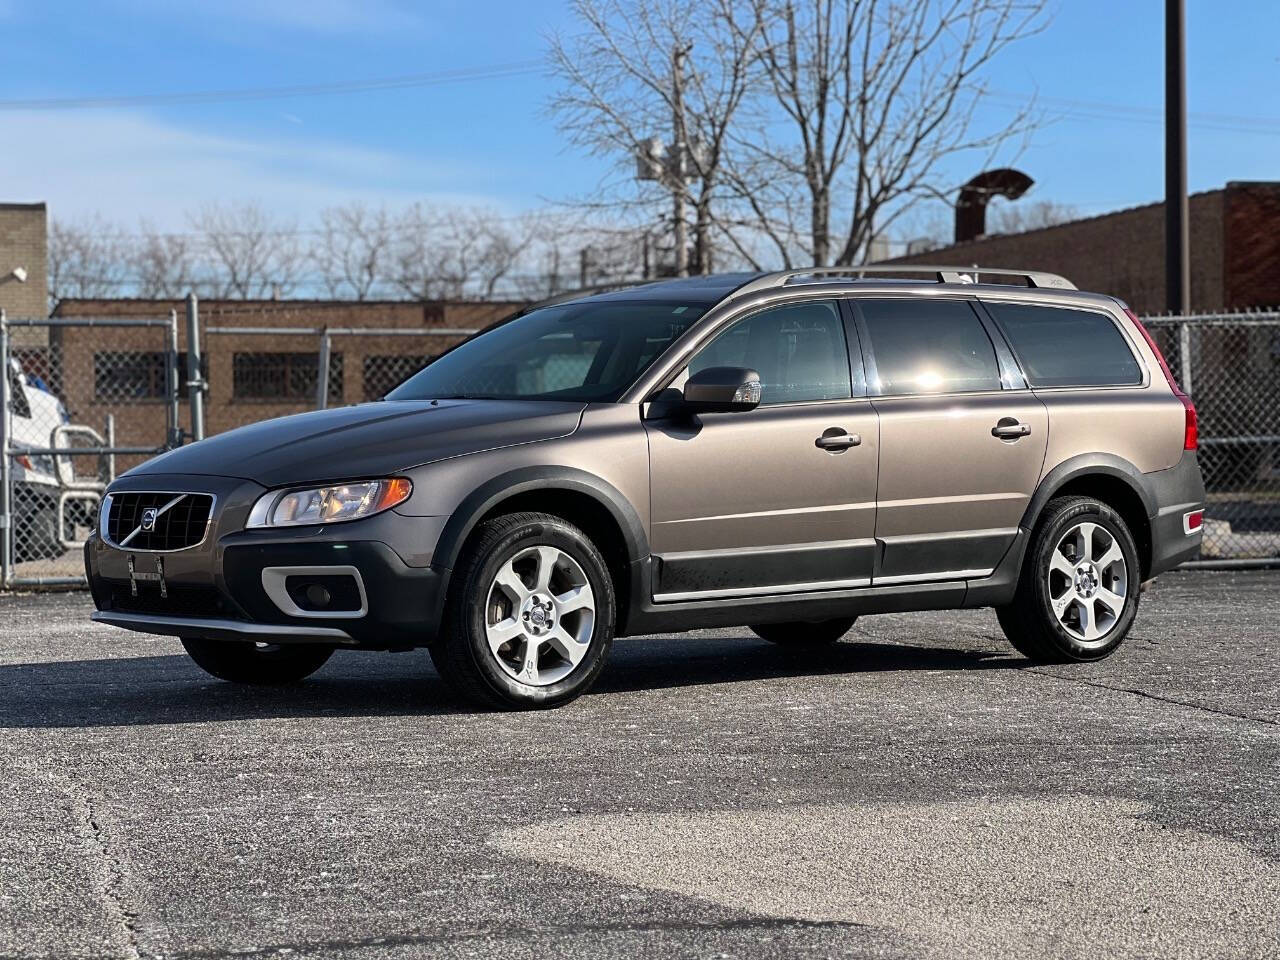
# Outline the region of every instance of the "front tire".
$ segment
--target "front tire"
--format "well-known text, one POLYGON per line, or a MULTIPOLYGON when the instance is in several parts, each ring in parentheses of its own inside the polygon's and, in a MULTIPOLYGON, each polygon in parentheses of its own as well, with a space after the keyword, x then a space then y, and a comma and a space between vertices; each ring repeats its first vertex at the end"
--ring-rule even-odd
POLYGON ((1095 499, 1069 495, 1049 502, 1032 536, 1013 601, 995 612, 1004 633, 1017 650, 1036 662, 1096 661, 1109 655, 1123 642, 1136 615, 1140 592, 1141 572, 1137 549, 1127 524, 1113 508, 1095 499))
POLYGON ((181 642, 193 661, 205 671, 216 678, 229 682, 253 685, 283 685, 297 682, 313 674, 328 661, 334 651, 332 647, 313 644, 279 644, 182 638, 181 642))
POLYGON ((616 616, 613 583, 600 551, 582 531, 559 516, 530 512, 501 516, 485 522, 472 536, 454 572, 441 636, 428 650, 442 678, 471 701, 505 709, 549 707, 566 703, 590 689, 603 667, 614 633, 616 616))
POLYGON ((845 617, 813 622, 799 621, 749 626, 751 630, 762 639, 778 645, 795 649, 822 647, 836 642, 850 630, 858 617, 845 617))

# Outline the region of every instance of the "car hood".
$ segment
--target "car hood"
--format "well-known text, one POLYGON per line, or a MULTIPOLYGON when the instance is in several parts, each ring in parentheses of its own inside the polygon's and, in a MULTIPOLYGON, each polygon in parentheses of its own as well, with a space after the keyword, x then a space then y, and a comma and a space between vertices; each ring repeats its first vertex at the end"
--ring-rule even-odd
POLYGON ((269 487, 389 475, 423 463, 496 448, 566 436, 576 429, 586 404, 574 402, 475 400, 441 400, 437 401, 385 401, 295 415, 252 424, 165 453, 128 472, 132 475, 155 473, 228 476, 248 479, 269 487))

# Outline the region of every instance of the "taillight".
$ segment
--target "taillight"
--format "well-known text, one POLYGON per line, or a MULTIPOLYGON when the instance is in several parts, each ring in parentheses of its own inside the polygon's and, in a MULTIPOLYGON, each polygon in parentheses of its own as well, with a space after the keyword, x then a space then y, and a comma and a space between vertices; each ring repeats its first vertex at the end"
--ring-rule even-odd
POLYGON ((1184 394, 1180 393, 1178 395, 1184 406, 1185 411, 1184 430, 1184 451, 1195 451, 1198 447, 1198 416, 1194 404, 1189 397, 1184 394))
POLYGON ((1130 308, 1125 307, 1124 312, 1139 331, 1155 356, 1172 391, 1184 405, 1184 451, 1195 451, 1198 446, 1198 416, 1193 402, 1179 386, 1158 346, 1138 317, 1130 308))

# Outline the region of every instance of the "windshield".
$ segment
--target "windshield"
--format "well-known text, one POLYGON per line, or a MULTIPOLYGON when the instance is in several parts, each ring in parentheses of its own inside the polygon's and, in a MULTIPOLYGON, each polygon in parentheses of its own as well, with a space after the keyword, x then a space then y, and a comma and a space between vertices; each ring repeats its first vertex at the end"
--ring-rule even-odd
POLYGON ((535 310, 483 333, 444 354, 387 395, 387 400, 466 399, 545 399, 614 402, 666 348, 704 313, 704 305, 653 301, 612 301, 559 305, 535 310))

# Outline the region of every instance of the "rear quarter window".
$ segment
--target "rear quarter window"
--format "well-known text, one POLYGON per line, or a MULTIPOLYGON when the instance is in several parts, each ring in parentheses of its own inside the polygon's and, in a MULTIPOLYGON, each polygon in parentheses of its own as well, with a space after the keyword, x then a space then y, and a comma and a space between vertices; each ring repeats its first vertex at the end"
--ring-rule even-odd
POLYGON ((1139 385, 1143 379, 1142 369, 1114 320, 1107 314, 1095 311, 1003 302, 985 302, 986 306, 1003 330, 1020 362, 1031 387, 1074 387, 1139 385))

